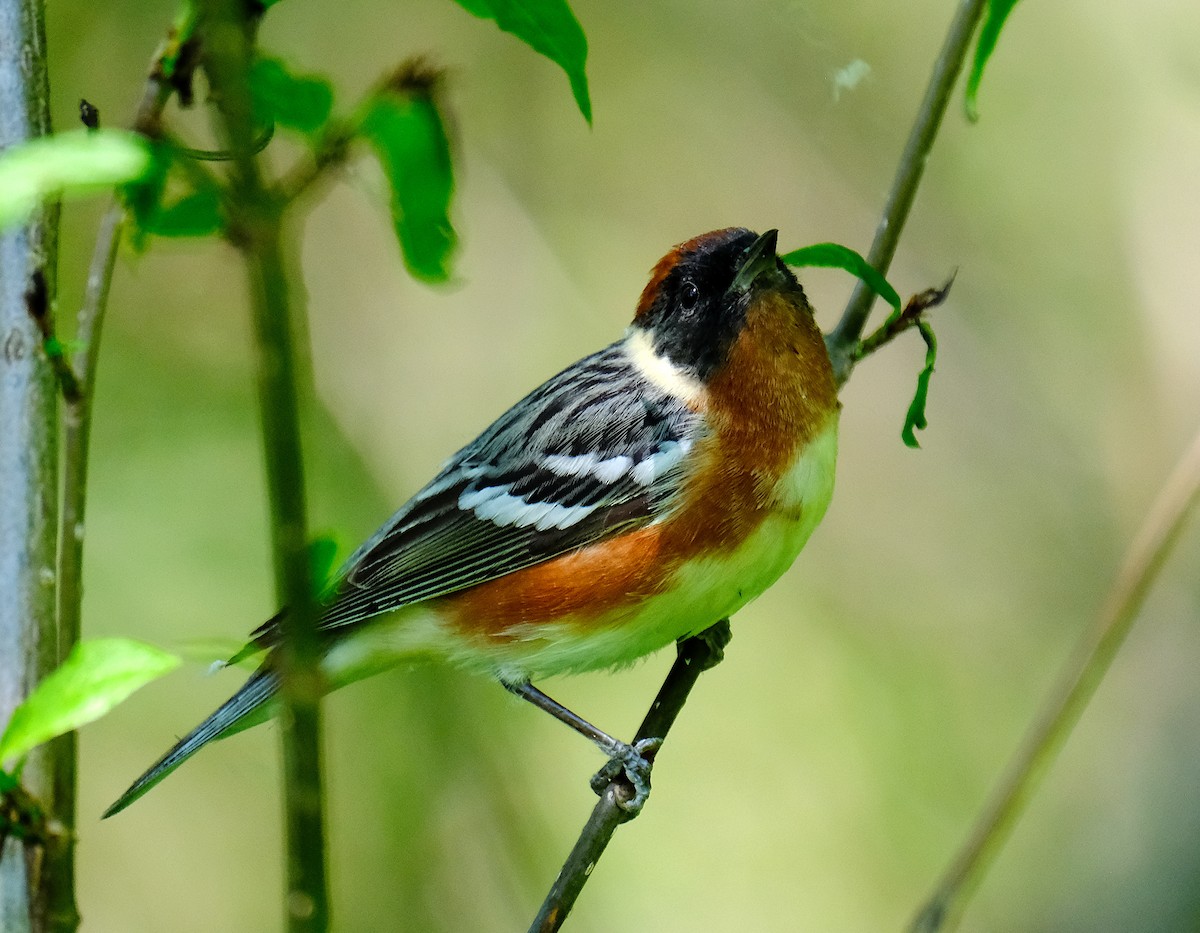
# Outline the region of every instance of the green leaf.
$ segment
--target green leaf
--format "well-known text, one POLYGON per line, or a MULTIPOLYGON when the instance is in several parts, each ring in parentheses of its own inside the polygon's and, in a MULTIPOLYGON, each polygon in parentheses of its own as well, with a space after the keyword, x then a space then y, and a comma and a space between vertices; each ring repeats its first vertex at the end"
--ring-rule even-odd
POLYGON ((220 193, 214 188, 191 192, 169 206, 160 206, 143 225, 144 230, 155 235, 169 238, 200 237, 216 233, 223 228, 220 193))
POLYGON ((977 97, 984 69, 994 50, 1005 22, 1018 0, 988 0, 986 17, 979 33, 974 56, 965 91, 965 106, 967 118, 972 122, 976 122, 979 117, 977 105, 977 97))
POLYGON ((140 252, 145 248, 148 230, 154 218, 161 210, 167 183, 167 176, 174 157, 172 149, 160 141, 150 146, 151 159, 149 167, 142 177, 124 188, 123 197, 127 208, 135 221, 130 230, 130 238, 135 249, 140 252))
POLYGON ((926 346, 926 355, 924 367, 918 376, 917 387, 914 397, 908 409, 904 426, 902 430, 902 440, 909 448, 919 448, 920 445, 915 436, 914 430, 924 430, 928 426, 925 411, 930 379, 933 373, 937 352, 937 342, 931 325, 922 319, 917 326, 926 346))
POLYGON ((170 188, 185 186, 182 193, 167 204, 169 175, 188 155, 165 143, 155 143, 152 147, 152 166, 143 178, 125 189, 125 201, 136 223, 130 229, 134 247, 140 251, 145 247, 148 235, 176 238, 208 236, 223 230, 222 193, 216 182, 202 173, 182 170, 175 173, 179 181, 170 188))
POLYGON ((333 105, 333 92, 331 84, 322 77, 307 75, 295 75, 280 59, 263 57, 256 60, 251 68, 250 84, 257 122, 261 125, 277 124, 310 135, 314 134, 328 121, 333 105))
POLYGON ((309 555, 311 575, 313 582, 315 594, 319 597, 331 582, 336 568, 334 563, 338 553, 338 544, 332 535, 322 535, 314 538, 309 544, 309 555))
POLYGON ((494 20, 500 29, 514 35, 536 51, 560 65, 567 74, 575 100, 586 121, 591 125, 592 113, 586 72, 587 40, 582 28, 566 0, 456 0, 461 6, 477 17, 494 20))
POLYGON ((14 712, 0 741, 0 763, 26 755, 33 748, 57 736, 73 730, 102 716, 142 686, 174 669, 180 662, 180 658, 150 645, 131 640, 114 638, 79 642, 60 667, 45 678, 14 712))
POLYGON ((438 108, 429 94, 400 92, 386 87, 368 101, 358 132, 372 143, 391 188, 391 213, 406 265, 415 277, 432 282, 442 282, 448 280, 450 258, 457 244, 457 236, 448 215, 454 184, 449 142, 438 108))
POLYGON ((833 243, 821 243, 795 250, 780 257, 785 264, 797 267, 822 267, 843 269, 862 280, 899 313, 901 309, 901 300, 899 295, 886 279, 857 252, 839 244, 833 243))
POLYGON ((0 229, 24 220, 39 202, 52 198, 94 193, 139 180, 152 169, 152 161, 149 144, 144 138, 134 133, 111 129, 86 130, 82 129, 37 139, 0 153, 0 229))
POLYGON ((186 662, 200 664, 212 669, 220 669, 226 666, 226 661, 244 648, 246 643, 244 639, 226 638, 213 636, 187 639, 172 642, 172 646, 186 662))

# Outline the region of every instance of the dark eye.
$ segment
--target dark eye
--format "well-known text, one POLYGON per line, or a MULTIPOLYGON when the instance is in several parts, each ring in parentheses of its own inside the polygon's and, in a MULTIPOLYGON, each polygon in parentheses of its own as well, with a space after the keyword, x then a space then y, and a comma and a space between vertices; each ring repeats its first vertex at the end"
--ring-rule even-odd
POLYGON ((685 311, 690 311, 694 309, 698 303, 700 298, 700 293, 698 288, 691 280, 685 280, 680 290, 679 297, 680 307, 685 311))

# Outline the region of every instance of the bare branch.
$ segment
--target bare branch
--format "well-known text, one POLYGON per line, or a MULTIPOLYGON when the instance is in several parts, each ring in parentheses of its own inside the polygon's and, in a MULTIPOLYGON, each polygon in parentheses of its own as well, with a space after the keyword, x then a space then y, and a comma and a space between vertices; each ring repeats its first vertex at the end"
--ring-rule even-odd
MULTIPOLYGON (((886 275, 915 198, 922 175, 956 81, 965 60, 970 43, 986 6, 986 0, 962 0, 946 36, 899 164, 867 261, 882 275, 886 275)), ((872 289, 859 280, 838 324, 826 339, 838 385, 847 381, 856 361, 854 354, 876 296, 872 289)))
POLYGON ((1129 549, 1115 583, 1094 624, 1084 634, 997 787, 960 851, 955 855, 941 881, 910 927, 911 933, 931 933, 955 928, 964 903, 973 891, 1079 719, 1133 625, 1148 592, 1200 500, 1200 432, 1161 491, 1129 549))
MULTIPOLYGON (((600 798, 530 928, 530 933, 552 933, 561 927, 618 826, 634 816, 621 805, 633 797, 634 789, 622 775, 599 789, 600 798)), ((676 659, 635 737, 634 743, 651 738, 665 738, 701 674, 721 661, 731 635, 728 620, 722 620, 706 630, 679 643, 676 659)))

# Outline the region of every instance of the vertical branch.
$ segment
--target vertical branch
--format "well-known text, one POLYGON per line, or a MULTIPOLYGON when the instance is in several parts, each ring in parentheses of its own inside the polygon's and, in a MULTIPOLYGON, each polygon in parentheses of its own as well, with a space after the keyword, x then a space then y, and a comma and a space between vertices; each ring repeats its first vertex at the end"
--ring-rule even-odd
POLYGON ((257 350, 257 375, 270 505, 276 582, 280 603, 287 607, 280 658, 284 707, 282 718, 287 856, 287 918, 290 931, 322 931, 328 928, 328 911, 320 753, 320 699, 322 691, 315 605, 307 545, 308 538, 289 284, 284 266, 281 244, 281 228, 285 199, 264 184, 254 153, 255 125, 248 81, 255 21, 240 0, 206 0, 205 66, 231 151, 234 155, 230 198, 230 236, 246 260, 257 350))
MULTIPOLYGON (((929 155, 974 34, 985 9, 987 0, 961 0, 935 64, 915 121, 899 163, 868 257, 868 262, 882 274, 886 275, 913 203, 929 155)), ((876 296, 875 292, 859 279, 838 324, 826 340, 839 386, 845 383, 855 363, 853 354, 876 296)))
MULTIPOLYGON (((91 423, 101 336, 117 257, 125 223, 125 209, 121 199, 115 196, 101 220, 88 270, 83 301, 78 314, 75 341, 80 347, 71 361, 78 392, 66 398, 63 410, 62 490, 58 539, 58 641, 60 662, 81 637, 82 577, 91 423)), ((175 88, 189 83, 195 62, 194 21, 190 16, 180 20, 154 58, 132 128, 150 137, 157 133, 162 114, 175 88)), ((55 798, 60 801, 60 817, 69 829, 74 826, 74 802, 76 787, 76 735, 71 732, 57 741, 71 744, 72 754, 61 756, 56 763, 55 798)))
MULTIPOLYGON (((63 405, 62 492, 57 540, 57 576, 58 658, 59 664, 80 638, 82 601, 82 567, 88 460, 95 362, 94 346, 98 345, 100 320, 106 302, 120 239, 123 211, 118 204, 106 209, 88 276, 84 308, 77 336, 86 349, 76 355, 74 371, 79 391, 63 405)), ((74 834, 77 783, 77 733, 71 732, 55 740, 61 754, 56 755, 54 771, 54 795, 58 817, 67 833, 74 834)))
MULTIPOLYGON (((0 234, 0 482, 0 637, 0 721, 6 721, 16 705, 58 661, 59 649, 55 612, 57 500, 57 392, 53 374, 40 351, 40 337, 33 314, 50 314, 56 277, 57 207, 41 208, 25 225, 0 234)), ((51 833, 42 852, 9 838, 0 852, 0 928, 10 931, 74 930, 78 922, 73 893, 73 850, 69 826, 73 804, 70 791, 62 802, 55 795, 56 761, 75 752, 72 743, 59 741, 32 754, 22 774, 27 788, 46 807, 51 833)), ((49 91, 42 0, 0 0, 0 150, 49 132, 49 91)))
MULTIPOLYGON (((86 282, 84 299, 78 315, 75 338, 80 347, 71 364, 77 392, 64 394, 62 425, 62 480, 57 533, 57 663, 61 663, 81 637, 83 553, 91 420, 101 333, 125 219, 125 209, 117 197, 102 216, 86 282)), ((52 841, 56 850, 48 853, 54 885, 48 910, 51 930, 74 931, 80 920, 74 900, 74 851, 76 808, 78 741, 73 731, 55 740, 52 755, 52 798, 55 806, 52 841)), ((193 19, 183 18, 155 56, 134 121, 135 130, 153 136, 174 89, 189 80, 194 61, 193 19)))

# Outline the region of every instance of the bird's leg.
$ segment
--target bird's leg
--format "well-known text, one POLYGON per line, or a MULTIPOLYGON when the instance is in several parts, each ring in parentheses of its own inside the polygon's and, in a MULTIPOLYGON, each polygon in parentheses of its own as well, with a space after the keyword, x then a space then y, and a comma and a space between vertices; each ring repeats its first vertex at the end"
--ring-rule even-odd
POLYGON ((627 801, 618 801, 625 811, 635 814, 642 808, 650 792, 650 777, 653 755, 662 744, 661 738, 648 738, 631 745, 612 737, 562 705, 528 682, 510 683, 501 681, 506 689, 556 718, 596 744, 611 760, 593 777, 591 785, 598 794, 615 778, 623 772, 633 787, 634 797, 627 801))

